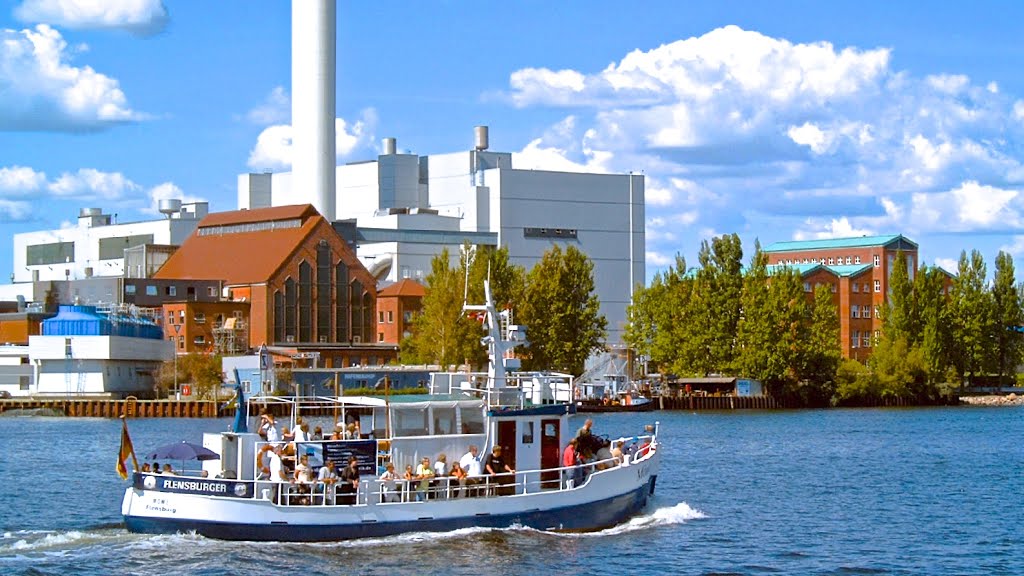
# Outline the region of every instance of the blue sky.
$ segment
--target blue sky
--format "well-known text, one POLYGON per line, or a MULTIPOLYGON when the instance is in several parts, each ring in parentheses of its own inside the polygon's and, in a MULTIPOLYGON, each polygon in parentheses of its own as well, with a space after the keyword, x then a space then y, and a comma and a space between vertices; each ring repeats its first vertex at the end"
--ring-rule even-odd
MULTIPOLYGON (((340 2, 338 6, 338 161, 370 159, 384 136, 397 137, 399 148, 423 155, 470 149, 473 125, 491 126, 491 149, 514 152, 516 167, 614 172, 641 171, 647 176, 647 251, 648 277, 680 253, 694 264, 701 240, 724 233, 740 233, 749 254, 755 237, 763 244, 783 240, 901 232, 920 244, 923 261, 954 269, 960 250, 981 249, 991 269, 999 249, 1024 258, 1024 97, 1022 11, 1020 2, 925 3, 895 2, 537 2, 340 2)), ((289 166, 290 5, 288 1, 0 0, 0 237, 71 224, 82 206, 100 206, 123 221, 156 217, 157 198, 207 199, 214 211, 236 208, 236 174, 289 166)), ((10 248, 0 248, 0 279, 11 269, 10 248)))

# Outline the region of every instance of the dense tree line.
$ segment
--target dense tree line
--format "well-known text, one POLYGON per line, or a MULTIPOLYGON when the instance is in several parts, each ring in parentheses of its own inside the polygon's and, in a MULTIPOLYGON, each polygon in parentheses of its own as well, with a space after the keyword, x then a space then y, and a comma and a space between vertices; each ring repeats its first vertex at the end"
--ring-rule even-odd
POLYGON ((977 251, 963 255, 949 291, 945 289, 949 276, 937 267, 921 267, 911 279, 903 254, 894 258, 887 301, 881 310, 883 328, 867 364, 841 358, 838 314, 830 285, 815 285, 812 299, 807 298, 801 274, 789 267, 767 267, 767 258, 758 245, 745 270, 740 239, 733 233, 701 243, 697 267, 688 270, 685 260, 677 255, 675 265, 656 275, 649 287, 638 288, 630 305, 625 341, 639 353, 647 356, 660 371, 681 376, 736 375, 762 380, 770 393, 810 405, 874 403, 894 398, 918 402, 934 401, 948 392, 945 382, 970 383, 983 376, 1007 382, 1022 359, 1021 335, 1010 328, 1022 324, 1022 287, 1015 282, 1012 257, 1001 252, 997 258, 993 281, 988 285, 985 262, 977 251))
POLYGON ((410 336, 401 344, 401 360, 405 363, 429 363, 448 368, 465 363, 477 367, 486 365, 486 351, 479 341, 483 334, 479 320, 462 312, 463 303, 479 304, 484 301, 483 284, 488 277, 496 308, 511 310, 514 323, 526 325, 529 345, 516 351, 522 356, 524 369, 548 369, 580 374, 587 356, 602 346, 606 337, 607 321, 599 311, 600 303, 595 293, 593 265, 585 255, 572 245, 564 249, 554 245, 528 273, 521 267, 510 263, 507 248, 475 247, 464 245, 461 251, 458 266, 452 267, 447 249, 432 259, 431 272, 426 278, 427 291, 421 312, 414 320, 410 336))

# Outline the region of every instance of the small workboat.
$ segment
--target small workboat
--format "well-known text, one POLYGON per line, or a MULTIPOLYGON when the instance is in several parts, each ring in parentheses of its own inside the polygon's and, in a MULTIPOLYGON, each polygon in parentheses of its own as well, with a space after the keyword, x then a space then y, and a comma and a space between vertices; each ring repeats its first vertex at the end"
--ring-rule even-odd
MULTIPOLYGON (((448 531, 470 527, 525 527, 553 531, 594 531, 619 524, 643 510, 655 491, 661 453, 656 424, 606 440, 582 462, 563 467, 563 452, 576 433, 568 421, 578 408, 575 402, 555 401, 557 385, 541 373, 519 373, 510 351, 525 340, 525 328, 508 324, 508 314, 496 312, 487 283, 485 304, 464 306, 467 312, 484 313, 489 362, 486 375, 440 374, 432 382, 430 394, 352 397, 258 398, 237 402, 241 410, 254 402, 312 420, 329 417, 332 422, 358 422, 358 438, 271 443, 248 431, 248 417, 237 417, 235 431, 206 435, 202 444, 220 457, 203 463, 206 474, 185 476, 130 472, 121 510, 128 530, 143 533, 193 532, 216 539, 295 542, 330 541, 428 531, 448 531), (355 469, 338 481, 299 481, 261 476, 265 457, 293 458, 316 471, 328 461, 355 469), (445 453, 474 471, 466 479, 444 474, 395 479, 381 476, 389 465, 399 472, 423 462, 435 463, 445 453)), ((123 439, 119 468, 126 461, 123 439)))
POLYGON ((607 412, 646 412, 654 409, 655 403, 649 398, 643 395, 636 384, 628 380, 624 374, 606 374, 600 380, 593 382, 578 382, 574 384, 577 408, 578 412, 596 413, 607 412))

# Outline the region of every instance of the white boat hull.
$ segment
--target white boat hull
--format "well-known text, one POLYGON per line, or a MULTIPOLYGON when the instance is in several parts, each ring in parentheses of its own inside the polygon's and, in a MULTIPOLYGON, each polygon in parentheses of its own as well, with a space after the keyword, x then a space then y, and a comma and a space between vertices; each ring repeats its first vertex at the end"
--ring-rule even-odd
POLYGON ((660 458, 658 450, 651 450, 646 456, 635 462, 592 473, 581 487, 570 489, 556 489, 506 496, 439 499, 420 502, 381 503, 375 493, 358 505, 276 505, 268 499, 224 497, 178 493, 133 487, 126 490, 121 510, 128 528, 132 532, 151 533, 194 532, 212 538, 233 540, 282 541, 331 541, 425 531, 447 531, 469 527, 498 527, 521 526, 554 531, 593 531, 618 524, 641 511, 654 491, 660 458))

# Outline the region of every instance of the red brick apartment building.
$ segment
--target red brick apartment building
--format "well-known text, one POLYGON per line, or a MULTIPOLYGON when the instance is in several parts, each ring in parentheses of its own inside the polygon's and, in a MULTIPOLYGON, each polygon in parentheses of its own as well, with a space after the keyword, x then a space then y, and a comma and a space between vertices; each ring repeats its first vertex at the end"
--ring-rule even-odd
POLYGON ((918 245, 901 235, 886 235, 772 243, 764 249, 770 267, 785 266, 794 268, 800 272, 804 281, 804 289, 813 299, 813 288, 819 284, 830 285, 839 312, 841 348, 844 357, 863 361, 869 356, 881 332, 879 313, 888 292, 888 282, 897 253, 901 251, 906 259, 908 272, 912 281, 918 266, 918 245))
POLYGON ((422 308, 422 301, 426 293, 426 287, 414 280, 405 278, 378 291, 377 298, 377 342, 399 344, 404 337, 408 335, 414 317, 422 308))
MULTIPOLYGON (((352 249, 325 218, 309 204, 215 213, 208 215, 154 276, 158 279, 222 279, 230 301, 248 303, 247 348, 256 348, 266 343, 277 354, 319 358, 318 367, 342 367, 366 363, 370 358, 383 363, 397 356, 397 346, 378 344, 375 340, 376 280, 359 261, 352 249)), ((183 311, 192 328, 198 329, 197 314, 202 314, 204 322, 209 323, 212 314, 222 314, 226 322, 238 310, 229 307, 222 312, 192 307, 183 311)), ((201 332, 190 332, 184 343, 195 346, 201 334, 205 345, 211 336, 201 332)), ((173 326, 165 322, 165 334, 170 338, 173 326)), ((176 310, 179 319, 183 310, 176 310)))

